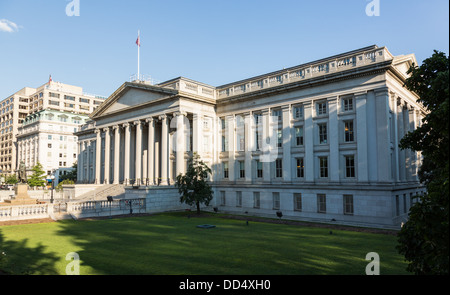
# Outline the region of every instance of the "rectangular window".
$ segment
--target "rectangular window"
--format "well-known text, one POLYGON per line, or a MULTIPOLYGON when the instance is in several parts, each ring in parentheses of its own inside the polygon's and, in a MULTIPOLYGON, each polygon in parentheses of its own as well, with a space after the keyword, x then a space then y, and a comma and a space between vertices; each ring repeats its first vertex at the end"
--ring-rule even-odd
POLYGON ((48 140, 52 140, 52 135, 48 135, 48 140))
POLYGON ((317 197, 317 205, 318 213, 326 213, 326 195, 324 194, 318 194, 317 197))
POLYGON ((343 196, 344 208, 344 214, 347 215, 353 215, 354 211, 353 200, 353 195, 345 195, 343 196))
POLYGON ((303 107, 301 106, 297 106, 293 108, 293 113, 294 119, 299 119, 303 118, 303 107))
POLYGON ((302 211, 302 198, 300 193, 294 193, 294 211, 302 211))
POLYGON ((275 161, 276 167, 275 167, 276 169, 276 176, 277 178, 281 178, 282 176, 282 159, 276 159, 276 163, 275 161))
POLYGON ((407 207, 406 194, 403 194, 403 213, 406 213, 407 211, 407 207))
POLYGON ((49 96, 52 97, 56 98, 60 98, 60 94, 49 92, 49 96))
POLYGON ((327 124, 325 123, 320 123, 322 124, 318 124, 319 132, 319 143, 322 144, 326 144, 327 142, 327 124))
POLYGON ((75 97, 66 95, 64 97, 65 100, 75 101, 75 97))
POLYGON ((283 140, 282 131, 283 130, 279 129, 277 131, 277 147, 280 148, 282 147, 283 140))
POLYGON ((274 192, 272 193, 273 203, 273 209, 280 209, 280 193, 278 192, 274 192))
POLYGON ((49 105, 53 105, 58 106, 61 104, 57 101, 49 100, 48 103, 49 105))
POLYGON ((304 176, 304 159, 302 158, 297 158, 296 161, 296 176, 299 178, 303 178, 304 176))
POLYGON ((240 178, 245 178, 245 162, 243 161, 239 161, 239 172, 240 178))
POLYGON ((263 176, 263 163, 258 160, 256 160, 256 167, 257 171, 256 176, 258 178, 262 178, 263 176))
POLYGON ((353 124, 353 120, 349 120, 351 121, 344 121, 344 125, 345 139, 344 137, 345 142, 353 142, 354 140, 354 133, 353 124))
POLYGON ((355 165, 354 156, 352 155, 348 156, 345 156, 346 173, 346 177, 349 178, 354 178, 355 176, 355 165))
POLYGON ((353 110, 353 98, 345 98, 342 100, 343 104, 343 111, 346 112, 344 111, 349 111, 353 110))
POLYGON ((296 145, 298 146, 302 146, 303 144, 303 138, 304 140, 303 133, 303 127, 296 127, 295 129, 295 133, 296 145))
POLYGON ((223 162, 223 174, 224 178, 229 178, 229 169, 228 162, 223 162))
POLYGON ((257 130, 255 135, 256 141, 256 150, 259 151, 261 150, 262 146, 262 134, 257 130))
POLYGON ((223 152, 227 151, 228 143, 227 139, 225 135, 222 135, 222 152, 223 152))
POLYGON ((236 191, 236 207, 242 207, 242 192, 240 191, 236 191))
POLYGON ((279 121, 278 122, 282 121, 282 111, 280 110, 273 110, 272 112, 272 116, 277 118, 274 118, 274 122, 275 122, 279 121))
POLYGON ((79 98, 79 101, 82 103, 89 103, 89 99, 85 98, 79 98))
POLYGON ((397 195, 395 196, 396 208, 396 216, 399 216, 400 215, 399 202, 399 195, 397 195))
POLYGON ((260 192, 254 192, 253 195, 253 207, 256 208, 260 208, 260 192))
POLYGON ((327 178, 328 176, 328 157, 319 157, 319 168, 320 172, 319 176, 322 178, 327 178))
POLYGON ((323 115, 327 114, 327 103, 325 102, 319 102, 321 103, 317 103, 317 115, 323 115))

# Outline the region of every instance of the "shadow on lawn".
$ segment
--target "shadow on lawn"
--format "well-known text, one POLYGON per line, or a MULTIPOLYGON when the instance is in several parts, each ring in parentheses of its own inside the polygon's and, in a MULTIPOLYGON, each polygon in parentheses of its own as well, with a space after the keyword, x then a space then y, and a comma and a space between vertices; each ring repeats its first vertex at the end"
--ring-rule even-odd
POLYGON ((5 241, 1 231, 0 233, 0 275, 4 274, 17 275, 36 275, 45 274, 49 275, 56 274, 55 263, 60 259, 54 253, 46 253, 45 246, 41 245, 34 247, 27 246, 28 240, 26 239, 19 241, 5 241))
MULTIPOLYGON (((245 222, 234 220, 213 218, 188 218, 182 215, 156 215, 141 217, 74 221, 70 220, 62 222, 59 234, 70 238, 77 246, 81 264, 80 274, 99 274, 112 275, 135 274, 141 275, 152 274, 185 274, 189 275, 206 274, 226 275, 231 274, 243 275, 278 274, 363 274, 368 262, 364 259, 367 252, 372 251, 376 245, 368 245, 366 234, 347 232, 330 235, 329 230, 309 227, 305 228, 253 222, 249 227, 245 222), (195 225, 211 223, 218 225, 216 229, 198 229, 195 225)), ((374 241, 382 237, 393 239, 385 235, 374 235, 374 241)))

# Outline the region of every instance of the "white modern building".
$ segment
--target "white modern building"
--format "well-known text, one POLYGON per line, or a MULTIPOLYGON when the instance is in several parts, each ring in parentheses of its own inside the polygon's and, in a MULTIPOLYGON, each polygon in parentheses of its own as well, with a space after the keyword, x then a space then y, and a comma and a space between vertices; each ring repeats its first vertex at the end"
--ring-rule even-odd
POLYGON ((78 114, 70 112, 65 112, 48 109, 28 115, 18 129, 17 140, 17 147, 18 163, 23 162, 28 171, 39 162, 43 167, 48 179, 54 174, 57 184, 59 177, 72 170, 73 165, 77 162, 78 153, 77 144, 78 138, 73 134, 90 118, 85 114, 78 114))
MULTIPOLYGON (((408 67, 417 62, 413 54, 394 56, 386 48, 375 45, 221 86, 215 87, 181 77, 155 85, 139 81, 125 83, 91 114, 91 120, 78 133, 79 143, 78 181, 82 183, 113 184, 122 183, 129 187, 128 194, 154 197, 155 188, 169 188, 173 185, 175 176, 185 171, 188 160, 196 151, 213 169, 214 205, 222 211, 274 217, 277 210, 290 218, 356 224, 396 226, 405 218, 414 196, 424 190, 418 179, 417 172, 420 165, 420 155, 409 150, 400 150, 397 145, 404 134, 420 125, 425 110, 417 101, 418 97, 403 87, 408 67)), ((174 190, 164 198, 178 199, 178 191, 174 190)))

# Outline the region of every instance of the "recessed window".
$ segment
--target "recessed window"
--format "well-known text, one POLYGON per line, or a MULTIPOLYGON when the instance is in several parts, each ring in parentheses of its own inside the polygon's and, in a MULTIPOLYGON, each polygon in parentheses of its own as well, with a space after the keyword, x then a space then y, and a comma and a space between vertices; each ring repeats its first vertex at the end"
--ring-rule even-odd
POLYGON ((319 174, 320 178, 327 178, 328 176, 328 157, 319 157, 319 174))
POLYGON ((353 109, 353 98, 343 98, 342 101, 342 109, 344 112, 348 111, 352 111, 353 109))
POLYGON ((276 159, 275 163, 276 165, 276 176, 277 178, 281 178, 283 173, 282 172, 282 159, 276 159))
POLYGON ((297 158, 296 161, 296 176, 299 178, 303 178, 304 176, 304 159, 302 158, 297 158))
POLYGON ((353 215, 354 211, 353 196, 354 195, 345 195, 344 194, 343 199, 344 205, 343 203, 344 209, 344 214, 347 215, 353 215))
POLYGON ((300 193, 294 193, 294 211, 302 211, 302 197, 300 193))
POLYGON ((350 121, 344 121, 344 132, 345 136, 344 137, 345 142, 353 142, 354 140, 354 135, 353 120, 348 120, 350 121))
POLYGON ((350 156, 345 156, 346 175, 347 178, 354 178, 355 176, 355 165, 354 156, 352 155, 348 155, 350 156))
POLYGON ((297 146, 301 146, 305 143, 303 143, 304 138, 303 133, 303 127, 296 127, 295 130, 295 136, 296 144, 297 146))
POLYGON ((317 205, 318 213, 326 213, 326 195, 324 194, 318 194, 317 197, 317 205))
POLYGON ((319 136, 319 143, 322 144, 326 144, 327 142, 327 124, 325 123, 320 123, 322 124, 318 124, 319 136))
POLYGON ((327 103, 325 102, 320 102, 318 103, 317 104, 317 115, 323 115, 327 114, 327 103))

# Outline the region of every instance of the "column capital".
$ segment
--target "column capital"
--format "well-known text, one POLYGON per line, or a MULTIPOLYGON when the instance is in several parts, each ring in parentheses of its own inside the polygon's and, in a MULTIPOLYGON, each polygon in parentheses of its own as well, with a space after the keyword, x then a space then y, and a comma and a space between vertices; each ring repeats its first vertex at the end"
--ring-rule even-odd
POLYGON ((170 117, 166 114, 162 114, 158 116, 158 119, 161 120, 165 120, 169 118, 170 117))
POLYGON ((104 127, 103 130, 105 132, 109 132, 110 128, 109 130, 109 127, 104 127))
POLYGON ((135 120, 134 122, 133 120, 133 125, 139 126, 139 124, 140 126, 142 122, 139 120, 135 120))
POLYGON ((102 129, 98 128, 94 130, 94 133, 98 135, 101 134, 101 130, 102 129))
POLYGON ((127 122, 125 123, 124 123, 121 125, 125 128, 130 126, 131 125, 127 122))
POLYGON ((152 123, 157 121, 158 120, 152 117, 148 117, 150 118, 146 118, 145 121, 147 123, 152 123))
POLYGON ((178 112, 174 112, 173 115, 176 116, 187 116, 187 112, 183 111, 176 111, 178 112))
POLYGON ((113 127, 112 125, 113 130, 119 130, 120 132, 120 127, 122 127, 118 125, 114 125, 113 127))

